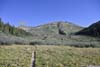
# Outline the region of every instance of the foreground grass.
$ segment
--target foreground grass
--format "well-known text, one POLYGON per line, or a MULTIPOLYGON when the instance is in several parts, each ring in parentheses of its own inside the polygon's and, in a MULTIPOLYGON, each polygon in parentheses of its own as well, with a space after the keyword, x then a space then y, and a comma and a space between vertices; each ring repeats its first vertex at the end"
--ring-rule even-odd
POLYGON ((95 65, 100 66, 100 48, 77 48, 65 46, 37 46, 37 56, 36 63, 36 67, 87 67, 89 65, 95 65))
POLYGON ((18 46, 15 45, 13 46, 0 46, 0 67, 29 67, 31 62, 31 54, 34 48, 35 47, 29 46, 22 46, 16 45, 18 46))
POLYGON ((95 65, 100 66, 100 48, 77 48, 65 46, 53 46, 49 45, 49 46, 44 45, 38 46, 20 45, 14 45, 12 46, 0 46, 0 67, 30 67, 31 61, 31 57, 33 49, 34 50, 36 50, 36 67, 87 67, 89 65, 95 65))

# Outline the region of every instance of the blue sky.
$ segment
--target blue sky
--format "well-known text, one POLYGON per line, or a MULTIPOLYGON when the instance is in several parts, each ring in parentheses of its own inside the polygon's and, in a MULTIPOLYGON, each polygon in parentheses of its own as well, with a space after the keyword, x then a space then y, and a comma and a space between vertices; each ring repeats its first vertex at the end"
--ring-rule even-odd
POLYGON ((4 20, 2 21, 8 22, 12 25, 17 26, 22 22, 23 22, 28 26, 35 26, 48 23, 48 22, 57 21, 67 21, 72 22, 81 26, 87 26, 99 20, 100 20, 100 0, 0 0, 0 17, 4 20))

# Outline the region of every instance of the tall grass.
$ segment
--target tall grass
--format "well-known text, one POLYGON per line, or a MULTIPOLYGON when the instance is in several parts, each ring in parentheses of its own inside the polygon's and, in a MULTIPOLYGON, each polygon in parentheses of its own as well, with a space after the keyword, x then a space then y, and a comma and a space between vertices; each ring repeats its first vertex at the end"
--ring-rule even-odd
POLYGON ((15 45, 13 46, 0 46, 0 67, 30 67, 32 55, 33 50, 34 51, 36 51, 36 67, 87 67, 89 65, 93 65, 100 66, 100 48, 79 48, 64 46, 52 46, 54 45, 50 46, 52 45, 46 46, 48 45, 43 45, 37 46, 39 45, 34 46, 24 45, 15 45))
POLYGON ((37 60, 36 65, 36 67, 87 67, 89 65, 99 65, 100 67, 100 48, 77 48, 65 46, 37 46, 37 55, 36 62, 37 60))
POLYGON ((31 62, 31 54, 34 48, 31 46, 0 46, 0 67, 29 67, 31 62))

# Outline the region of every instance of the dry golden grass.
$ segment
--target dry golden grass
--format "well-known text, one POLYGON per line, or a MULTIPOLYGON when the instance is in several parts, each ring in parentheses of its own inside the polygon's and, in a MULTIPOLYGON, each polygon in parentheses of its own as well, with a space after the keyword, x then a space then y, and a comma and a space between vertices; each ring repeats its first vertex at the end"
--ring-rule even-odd
POLYGON ((81 66, 87 67, 89 65, 99 65, 100 67, 100 48, 79 48, 64 46, 53 46, 49 45, 51 46, 45 46, 47 45, 43 46, 45 45, 41 46, 37 46, 37 63, 36 61, 37 67, 83 67, 81 66))
POLYGON ((29 67, 31 62, 31 54, 34 49, 34 47, 33 46, 29 46, 25 45, 24 46, 18 45, 13 45, 11 46, 0 46, 0 67, 29 67))
POLYGON ((26 45, 14 45, 10 46, 0 46, 0 67, 29 67, 31 63, 32 51, 36 51, 36 67, 87 67, 89 65, 95 65, 100 66, 100 48, 79 48, 64 46, 59 46, 47 45, 49 46, 45 45, 41 45, 37 46, 39 45, 34 46, 26 45))

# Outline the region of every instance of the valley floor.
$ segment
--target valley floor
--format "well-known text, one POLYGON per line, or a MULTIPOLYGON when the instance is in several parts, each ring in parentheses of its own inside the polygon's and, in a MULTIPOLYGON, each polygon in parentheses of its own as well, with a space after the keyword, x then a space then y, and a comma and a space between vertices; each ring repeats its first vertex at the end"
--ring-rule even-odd
POLYGON ((100 48, 78 48, 66 46, 55 46, 51 45, 53 46, 49 45, 48 46, 46 45, 38 45, 34 46, 28 45, 13 45, 9 46, 0 46, 0 67, 30 67, 32 58, 32 52, 35 51, 36 51, 36 58, 35 58, 36 60, 35 65, 36 63, 36 67, 86 67, 90 65, 99 66, 100 66, 100 48))

